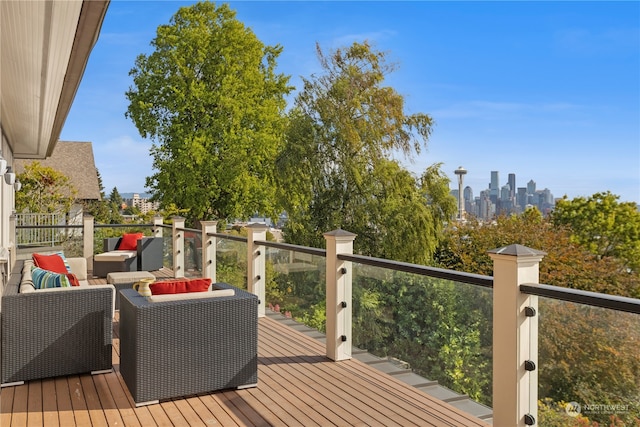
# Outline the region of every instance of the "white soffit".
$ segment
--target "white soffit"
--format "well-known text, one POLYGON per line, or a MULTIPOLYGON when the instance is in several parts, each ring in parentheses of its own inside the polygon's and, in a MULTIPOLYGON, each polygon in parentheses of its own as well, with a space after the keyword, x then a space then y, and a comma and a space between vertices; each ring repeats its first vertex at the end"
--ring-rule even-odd
POLYGON ((79 83, 91 49, 97 38, 109 1, 84 1, 80 0, 38 1, 0 1, 0 101, 0 117, 3 130, 16 158, 44 158, 51 153, 60 133, 79 83))

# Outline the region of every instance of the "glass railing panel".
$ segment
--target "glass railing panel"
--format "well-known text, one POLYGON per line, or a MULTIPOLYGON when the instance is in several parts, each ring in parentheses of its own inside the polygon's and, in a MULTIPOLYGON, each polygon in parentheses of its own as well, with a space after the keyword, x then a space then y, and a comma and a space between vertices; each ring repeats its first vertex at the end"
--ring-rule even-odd
POLYGON ((216 281, 228 283, 241 289, 247 289, 247 245, 246 241, 240 241, 222 238, 217 237, 216 240, 216 281))
POLYGON ((202 277, 202 231, 200 230, 189 229, 184 231, 184 253, 185 275, 187 277, 202 277))
POLYGON ((412 370, 429 381, 435 381, 459 394, 466 394, 476 401, 491 407, 492 382, 492 289, 474 285, 353 263, 353 345, 412 370))
POLYGON ((265 289, 267 309, 278 311, 324 333, 326 329, 326 272, 325 257, 290 250, 267 247, 266 252, 266 280, 265 289))
POLYGON ((171 230, 164 229, 162 237, 163 247, 163 267, 173 270, 174 265, 173 264, 173 238, 171 234, 171 230))
POLYGON ((538 388, 540 425, 589 426, 601 425, 624 426, 640 425, 640 315, 557 300, 539 296, 538 388))
POLYGON ((64 238, 60 244, 64 253, 66 257, 83 257, 84 245, 83 228, 69 228, 64 231, 64 238))

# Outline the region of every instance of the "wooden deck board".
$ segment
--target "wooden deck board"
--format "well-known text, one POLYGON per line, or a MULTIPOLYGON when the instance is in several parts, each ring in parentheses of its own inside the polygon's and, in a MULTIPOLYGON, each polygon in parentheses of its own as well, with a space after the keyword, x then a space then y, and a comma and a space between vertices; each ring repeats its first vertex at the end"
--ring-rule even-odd
POLYGON ((11 425, 12 414, 13 406, 13 398, 15 390, 15 387, 8 387, 3 389, 0 396, 0 426, 7 426, 11 425))
POLYGON ((0 426, 45 425, 50 426, 220 426, 379 426, 489 426, 485 422, 455 408, 355 359, 335 363, 326 358, 324 344, 268 317, 259 319, 258 369, 259 387, 242 390, 229 390, 169 400, 156 405, 136 407, 119 371, 119 325, 117 312, 114 321, 113 359, 114 371, 106 374, 72 376, 32 381, 20 386, 2 388, 0 395, 0 426))
POLYGON ((43 407, 42 402, 42 391, 41 380, 36 381, 32 381, 29 383, 27 408, 28 412, 27 417, 27 426, 43 426, 43 416, 42 411, 43 407))
MULTIPOLYGON (((50 378, 42 380, 43 406, 43 426, 54 427, 59 425, 58 411, 57 406, 55 383, 55 380, 50 378)), ((1 421, 0 425, 2 425, 1 421)))

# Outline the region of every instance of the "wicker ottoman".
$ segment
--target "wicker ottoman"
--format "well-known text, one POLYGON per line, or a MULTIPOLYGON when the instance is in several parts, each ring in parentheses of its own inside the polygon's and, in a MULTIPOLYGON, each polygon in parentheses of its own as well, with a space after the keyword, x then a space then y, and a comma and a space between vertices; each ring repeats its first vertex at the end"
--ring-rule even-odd
POLYGON ((116 290, 115 310, 119 310, 120 290, 132 288, 133 284, 142 279, 156 279, 153 274, 146 271, 133 271, 129 272, 111 272, 107 274, 107 284, 112 284, 116 290))

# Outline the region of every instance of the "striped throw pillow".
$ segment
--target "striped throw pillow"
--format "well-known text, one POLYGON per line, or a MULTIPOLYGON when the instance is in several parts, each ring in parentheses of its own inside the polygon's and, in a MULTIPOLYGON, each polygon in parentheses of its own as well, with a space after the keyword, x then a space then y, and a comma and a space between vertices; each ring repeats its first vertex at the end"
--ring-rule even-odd
POLYGON ((62 259, 68 272, 71 273, 71 269, 70 265, 65 256, 63 251, 58 251, 60 252, 56 252, 53 254, 59 255, 62 259))
POLYGON ((54 273, 50 271, 33 266, 31 273, 33 284, 36 289, 41 289, 61 287, 68 287, 72 286, 70 281, 66 274, 62 274, 54 273))

